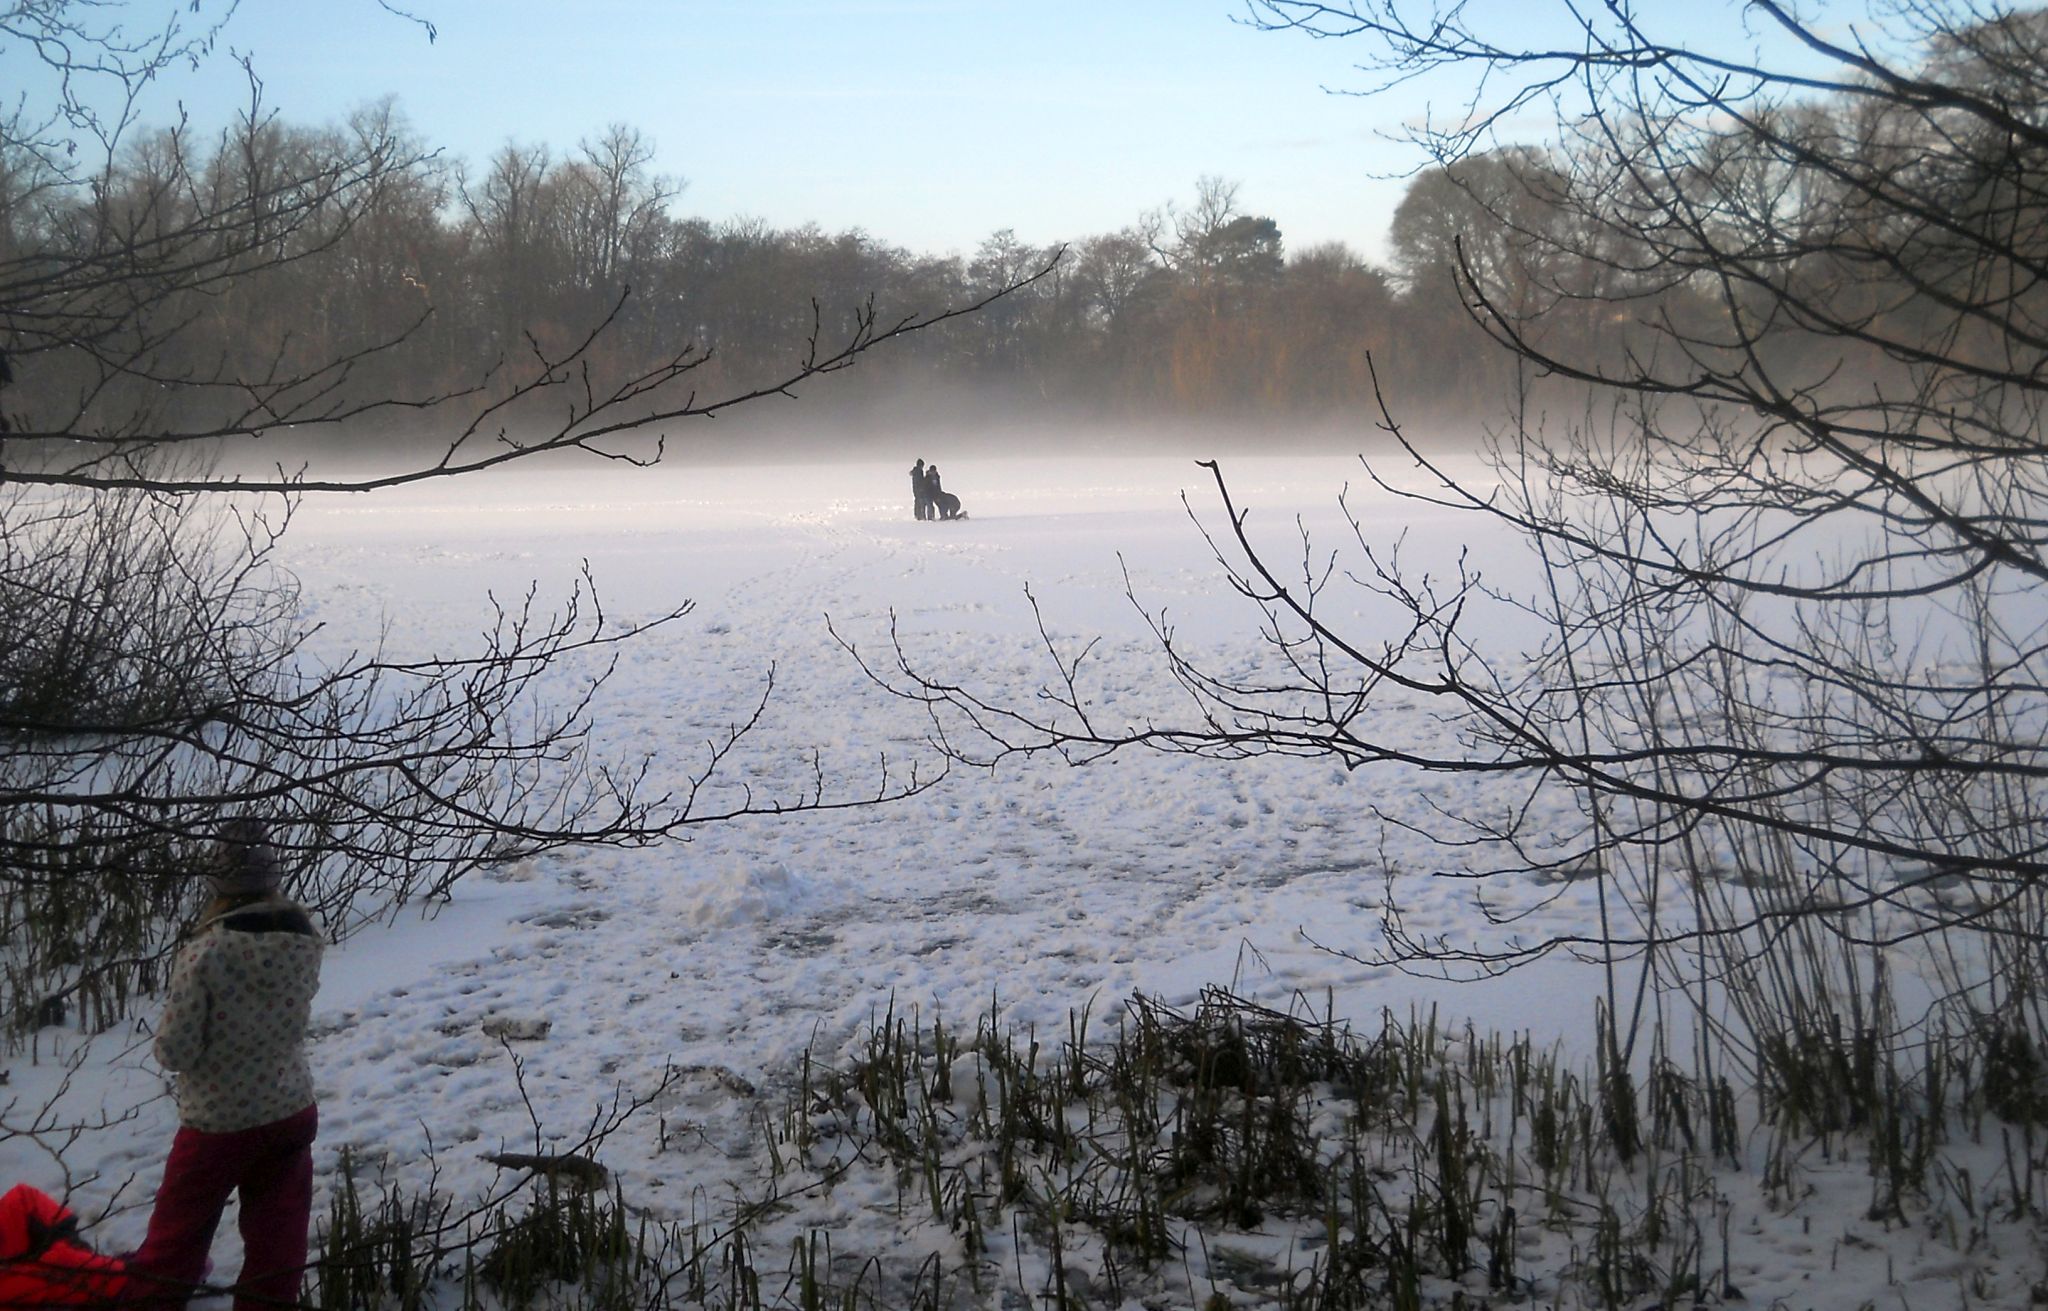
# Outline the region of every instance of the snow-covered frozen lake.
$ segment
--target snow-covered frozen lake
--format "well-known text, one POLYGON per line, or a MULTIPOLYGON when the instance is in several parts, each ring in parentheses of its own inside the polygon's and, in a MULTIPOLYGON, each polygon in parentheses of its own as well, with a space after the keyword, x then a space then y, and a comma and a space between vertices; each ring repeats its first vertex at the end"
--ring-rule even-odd
MULTIPOLYGON (((460 1196, 490 1180, 481 1153, 579 1133, 615 1089, 651 1089, 671 1066, 687 1070, 680 1101, 611 1141, 605 1156, 635 1203, 678 1215, 739 1191, 764 1114, 806 1049, 836 1053, 887 1006, 969 1024, 997 1001, 1011 1022, 1063 1033, 1071 1011, 1111 1012, 1137 989, 1179 1006, 1213 983, 1280 1004, 1298 994, 1360 1019, 1437 1007, 1445 1021, 1578 1044, 1588 1035, 1598 971, 1560 958, 1483 985, 1434 982, 1318 949, 1373 950, 1389 871, 1399 872, 1406 929, 1414 935, 1477 933, 1472 883, 1429 878, 1456 858, 1381 817, 1425 823, 1438 808, 1503 806, 1485 784, 1274 758, 1225 765, 1136 751, 1076 769, 1038 758, 952 773, 928 792, 887 806, 723 822, 659 849, 564 851, 461 886, 450 904, 362 932, 329 956, 316 1012, 322 1172, 344 1147, 401 1175, 435 1154, 442 1188, 460 1196), (546 1038, 520 1044, 524 1089, 496 1032, 502 1022, 547 1022, 546 1038)), ((1224 664, 1258 650, 1257 614, 1231 593, 1188 509, 1218 532, 1224 526, 1213 484, 1192 459, 949 460, 929 449, 891 464, 741 468, 542 467, 303 505, 285 548, 325 642, 456 653, 489 621, 488 595, 563 594, 586 560, 610 614, 630 622, 694 601, 692 613, 635 641, 596 707, 599 756, 657 755, 656 781, 684 782, 719 727, 751 712, 772 664, 775 696, 733 775, 767 794, 803 782, 813 749, 845 793, 872 791, 885 753, 891 770, 941 768, 922 710, 873 686, 828 629, 880 656, 892 626, 923 670, 1025 700, 1049 676, 1032 605, 1058 641, 1102 640, 1091 660, 1099 709, 1113 717, 1172 705, 1155 641, 1129 597, 1168 616, 1183 647, 1224 664), (904 473, 914 455, 937 456, 972 517, 961 523, 914 522, 904 473)), ((1335 546, 1349 533, 1336 498, 1347 482, 1369 542, 1449 567, 1463 551, 1511 589, 1524 563, 1513 542, 1464 539, 1471 522, 1373 492, 1354 458, 1228 460, 1231 491, 1278 559, 1300 558, 1299 533, 1335 546)), ((137 1115, 74 1146, 65 1164, 22 1152, 0 1164, 0 1178, 24 1178, 108 1214, 93 1236, 106 1248, 138 1241, 175 1115, 139 1032, 95 1038, 71 1096, 137 1115)), ((1594 925, 1590 888, 1487 888, 1495 909, 1547 903, 1525 932, 1594 925)), ((1391 701, 1383 713, 1418 736, 1437 731, 1425 708, 1391 701)), ((14 1091, 28 1097, 57 1075, 45 1041, 41 1068, 15 1071, 14 1091)), ((1367 636, 1380 618, 1361 595, 1351 618, 1367 636)), ((1490 633, 1507 651, 1524 637, 1508 625, 1490 633)))
MULTIPOLYGON (((1221 530, 1214 483, 1191 459, 978 462, 949 471, 971 511, 966 523, 916 523, 908 513, 905 471, 883 466, 534 471, 306 505, 288 543, 316 615, 338 632, 362 634, 385 622, 393 648, 453 650, 486 620, 485 596, 515 594, 534 578, 560 589, 586 560, 614 617, 643 620, 689 599, 695 611, 632 646, 599 708, 600 754, 658 753, 675 779, 700 763, 706 732, 750 711, 773 665, 776 691, 747 767, 769 781, 817 748, 849 792, 873 785, 877 758, 934 769, 923 712, 874 688, 826 625, 886 663, 892 622, 924 670, 1014 695, 1021 705, 1053 671, 1041 652, 1031 598, 1061 641, 1103 638, 1090 662, 1107 715, 1174 707, 1154 640, 1130 599, 1167 615, 1188 650, 1256 648, 1256 613, 1230 591, 1188 509, 1221 530)), ((814 1023, 851 1027, 887 996, 956 1013, 983 1006, 993 991, 1019 1012, 1063 1021, 1068 1008, 1142 988, 1190 998, 1202 983, 1232 981, 1259 992, 1338 988, 1364 1014, 1422 998, 1413 981, 1377 975, 1303 946, 1300 925, 1335 945, 1362 945, 1374 930, 1382 868, 1437 869, 1444 854, 1374 820, 1373 808, 1415 817, 1443 791, 1413 778, 1286 759, 1222 765, 1133 753, 1074 770, 1049 762, 1009 762, 992 775, 958 770, 933 792, 877 810, 757 819, 705 828, 674 849, 564 856, 558 871, 589 887, 578 903, 616 923, 606 934, 551 935, 549 952, 603 940, 623 986, 657 959, 683 976, 673 988, 644 989, 710 1045, 667 1054, 764 1069, 809 1040, 814 1023), (734 1035, 791 1008, 802 1018, 757 1052, 742 1056, 734 1035), (630 951, 615 943, 625 926, 651 935, 630 951)), ((1384 538, 1428 539, 1432 525, 1411 505, 1367 496, 1354 458, 1231 462, 1231 490, 1284 559, 1299 554, 1297 514, 1319 542, 1347 534, 1335 497, 1349 482, 1355 505, 1385 512, 1384 538)), ((1514 1028, 1576 1029, 1583 1001, 1533 1008, 1523 987, 1505 1011, 1461 994, 1456 1009, 1514 1028)), ((461 905, 426 936, 451 948, 474 939, 448 930, 461 905)), ((653 1036, 668 1024, 611 1025, 653 1036)), ((332 997, 353 971, 337 961, 332 997)))

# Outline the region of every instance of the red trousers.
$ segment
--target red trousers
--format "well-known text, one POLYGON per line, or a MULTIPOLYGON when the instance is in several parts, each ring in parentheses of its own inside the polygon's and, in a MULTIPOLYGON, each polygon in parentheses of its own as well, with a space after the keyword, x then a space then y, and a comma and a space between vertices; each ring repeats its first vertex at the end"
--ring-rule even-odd
POLYGON ((134 1296, 167 1307, 179 1306, 203 1276, 211 1242, 231 1191, 240 1193, 239 1229, 245 1249, 235 1302, 236 1311, 272 1310, 297 1302, 307 1259, 312 1177, 311 1147, 317 1132, 317 1107, 309 1106, 288 1118, 245 1130, 213 1134, 182 1125, 174 1139, 143 1245, 128 1257, 134 1296))

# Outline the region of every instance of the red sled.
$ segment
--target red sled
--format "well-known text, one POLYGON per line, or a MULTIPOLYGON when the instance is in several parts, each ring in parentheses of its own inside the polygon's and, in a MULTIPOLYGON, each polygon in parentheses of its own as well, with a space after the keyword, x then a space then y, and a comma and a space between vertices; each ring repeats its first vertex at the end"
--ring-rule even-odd
POLYGON ((77 1238, 77 1216, 49 1196, 28 1184, 19 1184, 0 1197, 0 1311, 28 1308, 112 1305, 122 1300, 130 1284, 123 1260, 99 1254, 77 1238))

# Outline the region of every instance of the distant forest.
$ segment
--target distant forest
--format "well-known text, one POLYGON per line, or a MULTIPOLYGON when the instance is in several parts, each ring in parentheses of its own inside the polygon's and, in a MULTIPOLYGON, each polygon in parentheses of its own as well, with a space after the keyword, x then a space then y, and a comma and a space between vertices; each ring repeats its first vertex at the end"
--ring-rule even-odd
MULTIPOLYGON (((1373 372, 1397 413, 1467 420, 1500 413, 1518 368, 1467 316, 1459 259, 1520 298, 1513 317, 1567 358, 1622 358, 1647 315, 1683 321, 1688 299, 1726 290, 1660 280, 1589 223, 1584 171, 1535 150, 1495 152, 1417 174, 1394 218, 1383 268, 1340 243, 1288 248, 1283 216, 1258 214, 1233 184, 1213 177, 1119 230, 1036 247, 998 229, 968 257, 919 255, 864 232, 710 222, 678 212, 683 183, 654 171, 654 143, 623 124, 565 150, 510 143, 480 165, 428 149, 389 99, 361 109, 344 126, 313 129, 255 115, 202 146, 171 130, 135 139, 91 190, 39 171, 33 154, 0 161, 0 262, 17 276, 54 253, 137 249, 224 206, 277 215, 262 276, 215 275, 137 318, 135 334, 162 333, 156 366, 164 376, 234 380, 232 398, 195 385, 163 390, 161 421, 204 426, 209 406, 246 406, 250 379, 315 377, 330 393, 309 408, 393 397, 378 424, 404 430, 407 403, 463 390, 488 394, 500 362, 561 353, 606 324, 584 361, 601 383, 694 348, 711 354, 694 378, 704 396, 727 394, 786 373, 815 332, 835 340, 870 303, 882 322, 975 299, 1051 264, 1049 272, 978 314, 892 344, 805 396, 809 418, 903 420, 953 394, 1024 422, 1075 421, 1112 425, 1194 421, 1363 425, 1377 417, 1373 372)), ((118 377, 59 342, 18 340, 9 409, 19 432, 37 428, 36 409, 63 416, 68 432, 150 390, 148 376, 118 377)), ((1812 185, 1794 201, 1824 214, 1831 200, 1812 185)))

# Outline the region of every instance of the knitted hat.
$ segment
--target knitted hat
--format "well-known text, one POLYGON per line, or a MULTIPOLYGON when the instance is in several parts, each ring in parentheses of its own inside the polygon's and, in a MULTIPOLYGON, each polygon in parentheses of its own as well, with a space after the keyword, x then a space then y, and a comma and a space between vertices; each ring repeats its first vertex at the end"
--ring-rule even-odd
POLYGON ((271 841, 268 827, 262 820, 251 817, 237 817, 224 822, 218 830, 214 864, 209 876, 216 894, 223 896, 259 895, 275 891, 281 882, 282 868, 277 850, 271 841))

